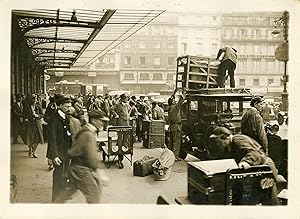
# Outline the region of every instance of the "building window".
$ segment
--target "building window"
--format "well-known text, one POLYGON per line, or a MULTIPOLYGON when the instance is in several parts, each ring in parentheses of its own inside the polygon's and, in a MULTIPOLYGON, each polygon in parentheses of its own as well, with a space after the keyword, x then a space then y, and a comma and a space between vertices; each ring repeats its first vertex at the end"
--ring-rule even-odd
POLYGON ((124 63, 126 65, 131 65, 131 57, 129 56, 125 56, 124 63))
POLYGON ((137 33, 140 35, 145 35, 148 31, 148 26, 145 26, 141 28, 137 33))
POLYGON ((259 79, 258 78, 254 78, 253 81, 253 85, 254 87, 258 87, 259 85, 259 79))
POLYGON ((253 62, 252 68, 252 72, 257 73, 261 72, 260 71, 260 66, 261 60, 259 59, 252 59, 252 64, 253 62))
POLYGON ((267 60, 267 73, 270 74, 274 74, 274 64, 275 64, 273 60, 267 60))
POLYGON ((217 44, 218 43, 212 43, 212 49, 211 54, 212 56, 216 56, 217 52, 218 53, 217 49, 218 51, 217 44))
POLYGON ((172 73, 168 73, 167 76, 167 80, 173 80, 173 74, 172 73))
POLYGON ((162 80, 162 74, 160 73, 154 73, 153 76, 153 80, 162 80))
POLYGON ((149 74, 147 73, 140 73, 139 77, 140 75, 139 79, 142 80, 149 80, 149 74))
POLYGON ((153 31, 153 35, 160 35, 160 26, 153 26, 153 30, 152 28, 153 31))
POLYGON ((146 57, 145 56, 141 56, 139 59, 139 64, 141 65, 145 65, 146 63, 146 57))
POLYGON ((161 45, 160 46, 160 41, 154 41, 154 47, 155 49, 159 49, 161 45))
POLYGON ((273 78, 269 78, 268 81, 268 86, 272 85, 274 83, 274 79, 273 78))
POLYGON ((124 75, 124 79, 127 80, 134 80, 134 74, 132 73, 125 73, 124 75))
POLYGON ((171 36, 175 34, 175 30, 177 30, 173 27, 169 27, 171 26, 167 27, 166 28, 167 35, 171 36))
POLYGON ((175 48, 175 43, 173 42, 168 42, 168 48, 171 49, 175 48))
POLYGON ((210 38, 213 39, 218 39, 218 35, 217 32, 218 34, 217 29, 212 29, 211 32, 211 34, 210 38))
POLYGON ((183 53, 186 53, 187 51, 187 43, 182 43, 182 49, 183 53))
POLYGON ((168 57, 168 65, 174 65, 175 64, 174 57, 168 57))
POLYGON ((237 64, 239 72, 240 73, 246 73, 247 67, 247 59, 241 59, 243 58, 239 59, 238 60, 238 66, 237 64))
POLYGON ((144 49, 142 48, 146 48, 146 44, 145 41, 140 41, 139 44, 139 48, 144 49))
POLYGON ((241 87, 245 87, 245 79, 240 78, 239 81, 239 86, 241 87))
POLYGON ((202 43, 196 43, 195 52, 197 55, 202 55, 203 54, 203 50, 202 43))
POLYGON ((160 57, 154 57, 154 65, 158 66, 159 64, 160 66, 160 57))
POLYGON ((124 44, 124 48, 128 49, 129 48, 131 47, 131 42, 129 41, 125 41, 124 44))

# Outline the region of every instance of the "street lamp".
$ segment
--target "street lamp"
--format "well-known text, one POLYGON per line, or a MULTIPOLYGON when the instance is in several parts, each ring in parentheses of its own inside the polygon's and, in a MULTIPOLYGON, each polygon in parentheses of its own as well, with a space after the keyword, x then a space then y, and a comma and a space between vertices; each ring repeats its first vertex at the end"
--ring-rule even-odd
POLYGON ((281 93, 282 98, 283 110, 286 111, 288 110, 288 100, 287 83, 288 81, 287 70, 288 52, 288 41, 289 17, 289 13, 288 11, 284 11, 282 16, 279 18, 274 20, 275 29, 271 32, 274 37, 278 36, 281 31, 280 29, 279 31, 279 27, 283 26, 283 34, 284 42, 280 44, 277 48, 275 52, 275 58, 280 61, 284 61, 284 69, 283 82, 283 86, 284 86, 282 94, 281 93))

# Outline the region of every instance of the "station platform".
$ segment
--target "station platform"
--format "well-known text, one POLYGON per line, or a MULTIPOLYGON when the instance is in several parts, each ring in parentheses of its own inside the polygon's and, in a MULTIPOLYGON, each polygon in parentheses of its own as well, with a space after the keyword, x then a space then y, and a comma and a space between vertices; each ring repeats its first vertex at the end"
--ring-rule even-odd
MULTIPOLYGON (((124 169, 119 169, 117 164, 105 162, 106 167, 109 164, 110 168, 105 170, 110 179, 108 186, 104 187, 101 197, 101 203, 132 204, 156 204, 158 196, 162 196, 169 204, 176 204, 175 198, 179 196, 183 196, 187 194, 187 161, 183 160, 173 164, 171 177, 166 181, 156 181, 152 175, 144 177, 133 176, 133 168, 128 160, 123 159, 124 169)), ((27 145, 23 144, 13 144, 11 147, 11 174, 17 175, 18 185, 18 190, 16 203, 51 203, 52 171, 48 170, 46 155, 47 143, 38 146, 37 151, 38 158, 29 158, 27 153, 28 149, 27 145)), ((155 157, 159 157, 162 149, 158 148, 149 149, 142 146, 142 141, 134 143, 133 161, 141 159, 146 155, 155 157)), ((85 203, 85 198, 79 191, 73 195, 72 199, 67 201, 67 203, 85 203)), ((105 137, 105 133, 101 133, 101 137, 105 137)), ((101 153, 99 159, 102 160, 101 153)))

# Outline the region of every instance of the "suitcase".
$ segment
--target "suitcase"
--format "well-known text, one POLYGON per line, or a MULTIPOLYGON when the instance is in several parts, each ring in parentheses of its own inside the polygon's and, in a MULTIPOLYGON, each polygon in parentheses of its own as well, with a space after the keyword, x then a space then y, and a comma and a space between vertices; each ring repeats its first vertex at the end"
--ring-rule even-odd
POLYGON ((227 201, 226 196, 226 190, 227 170, 230 169, 237 168, 237 165, 234 159, 225 159, 223 160, 214 160, 191 162, 188 163, 188 197, 190 201, 194 204, 221 204, 225 205, 227 201))
POLYGON ((153 174, 153 169, 152 164, 158 159, 156 158, 145 156, 143 159, 135 161, 133 165, 133 175, 136 176, 140 176, 142 177, 153 174))

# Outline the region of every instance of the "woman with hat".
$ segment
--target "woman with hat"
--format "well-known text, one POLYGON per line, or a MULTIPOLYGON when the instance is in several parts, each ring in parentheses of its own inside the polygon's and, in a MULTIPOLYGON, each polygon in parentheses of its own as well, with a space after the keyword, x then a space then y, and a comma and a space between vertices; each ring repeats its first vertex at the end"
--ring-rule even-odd
POLYGON ((27 104, 24 107, 24 119, 25 125, 27 128, 27 144, 29 148, 28 156, 34 158, 38 158, 38 157, 35 152, 39 143, 43 144, 44 140, 43 138, 42 117, 43 117, 42 110, 41 106, 38 104, 36 94, 35 96, 34 94, 29 96, 27 100, 28 100, 27 104))

